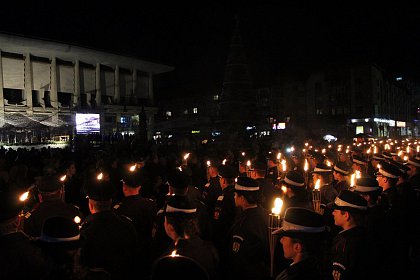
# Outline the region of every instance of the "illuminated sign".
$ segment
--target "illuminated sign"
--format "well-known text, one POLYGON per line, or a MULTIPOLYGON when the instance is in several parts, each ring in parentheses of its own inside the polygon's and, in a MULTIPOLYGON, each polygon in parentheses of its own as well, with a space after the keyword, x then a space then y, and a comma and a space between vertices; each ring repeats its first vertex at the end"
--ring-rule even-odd
POLYGON ((100 115, 98 114, 84 114, 76 113, 76 128, 77 134, 81 134, 98 133, 100 132, 100 115))
POLYGON ((356 134, 363 133, 364 133, 364 127, 362 126, 356 126, 356 134))
POLYGON ((398 121, 396 122, 397 126, 398 127, 406 127, 406 122, 398 121))

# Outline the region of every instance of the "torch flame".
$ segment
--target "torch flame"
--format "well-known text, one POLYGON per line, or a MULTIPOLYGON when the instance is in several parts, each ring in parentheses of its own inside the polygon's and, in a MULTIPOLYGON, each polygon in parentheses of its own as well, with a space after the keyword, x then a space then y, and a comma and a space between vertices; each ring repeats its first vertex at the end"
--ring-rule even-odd
POLYGON ((309 160, 305 159, 304 170, 306 173, 308 171, 309 167, 308 161, 309 160))
POLYGON ((227 160, 228 159, 224 159, 222 162, 222 165, 225 165, 227 160))
POLYGON ((27 200, 29 196, 29 191, 25 192, 19 197, 19 200, 23 202, 27 200))
POLYGON ((352 187, 356 186, 355 185, 356 172, 355 174, 354 172, 351 176, 350 185, 352 187))
POLYGON ((134 172, 136 168, 136 164, 135 164, 131 166, 130 166, 129 170, 130 172, 134 172))
POLYGON ((211 164, 211 163, 208 159, 207 164, 208 168, 211 164))
POLYGON ((317 190, 321 189, 320 188, 320 179, 316 179, 318 180, 316 181, 314 189, 317 190))
POLYGON ((62 175, 64 176, 60 177, 60 181, 63 182, 66 180, 66 175, 62 175))
POLYGON ((274 202, 274 208, 272 208, 272 213, 276 215, 279 215, 280 214, 283 203, 282 199, 278 198, 276 198, 274 202))
POLYGON ((240 153, 243 155, 241 156, 245 156, 245 152, 240 153))
POLYGON ((286 169, 287 171, 286 160, 282 160, 281 165, 282 163, 282 169, 285 173, 286 169))
POLYGON ((97 180, 102 180, 103 178, 103 173, 99 173, 97 176, 97 180))
POLYGON ((280 160, 281 156, 281 155, 280 151, 277 155, 277 160, 280 160))
POLYGON ((173 257, 178 257, 179 255, 179 253, 178 255, 176 250, 173 250, 170 256, 173 257))
POLYGON ((187 160, 190 154, 191 153, 188 153, 184 155, 184 160, 187 160))
POLYGON ((249 159, 246 164, 249 168, 251 165, 251 161, 249 159))

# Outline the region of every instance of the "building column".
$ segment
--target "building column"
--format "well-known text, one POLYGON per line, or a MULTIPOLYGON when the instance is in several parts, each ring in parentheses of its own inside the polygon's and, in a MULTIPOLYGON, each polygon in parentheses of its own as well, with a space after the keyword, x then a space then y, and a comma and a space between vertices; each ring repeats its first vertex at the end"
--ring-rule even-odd
POLYGON ((5 113, 4 103, 3 80, 2 56, 1 49, 0 52, 0 127, 3 127, 5 124, 5 113))
POLYGON ((71 101, 72 102, 71 107, 72 108, 79 105, 80 95, 80 64, 79 60, 77 60, 75 61, 74 70, 74 94, 71 101))
POLYGON ((121 105, 120 94, 120 89, 119 82, 120 84, 119 73, 119 68, 118 64, 115 68, 114 75, 114 100, 117 100, 119 105, 120 103, 121 105))
POLYGON ((153 85, 153 75, 150 71, 149 73, 148 80, 148 98, 150 106, 153 106, 154 102, 154 98, 153 85))
POLYGON ((25 57, 24 72, 24 94, 26 102, 27 108, 28 106, 27 113, 32 115, 33 111, 32 88, 32 71, 30 55, 28 52, 25 57))
MULTIPOLYGON (((53 111, 58 111, 58 101, 57 82, 57 64, 56 57, 52 57, 51 60, 51 85, 50 96, 51 106, 53 107, 53 111)), ((58 112, 52 114, 52 122, 57 123, 58 123, 58 112)))
MULTIPOLYGON (((136 95, 137 83, 137 69, 133 69, 132 74, 132 95, 134 99, 136 95)), ((136 103, 135 103, 133 104, 138 104, 136 103)), ((137 101, 136 99, 135 102, 137 101)))
POLYGON ((97 63, 96 66, 96 70, 95 72, 96 76, 95 80, 95 84, 96 92, 95 90, 96 95, 95 100, 96 100, 96 104, 97 106, 101 106, 101 87, 100 70, 100 63, 97 63))

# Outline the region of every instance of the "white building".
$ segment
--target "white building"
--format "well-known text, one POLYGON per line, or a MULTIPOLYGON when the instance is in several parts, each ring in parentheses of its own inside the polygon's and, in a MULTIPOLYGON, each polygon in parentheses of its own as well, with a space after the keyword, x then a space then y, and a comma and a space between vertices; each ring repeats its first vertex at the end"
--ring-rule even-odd
POLYGON ((153 130, 154 116, 157 112, 157 108, 153 107, 153 77, 158 74, 172 71, 173 67, 125 56, 57 42, 26 38, 10 35, 0 34, 0 128, 2 135, 9 130, 34 136, 37 129, 55 131, 72 131, 76 113, 100 113, 101 133, 106 134, 121 132, 135 131, 139 116, 143 109, 147 118, 148 138, 152 138, 153 130))

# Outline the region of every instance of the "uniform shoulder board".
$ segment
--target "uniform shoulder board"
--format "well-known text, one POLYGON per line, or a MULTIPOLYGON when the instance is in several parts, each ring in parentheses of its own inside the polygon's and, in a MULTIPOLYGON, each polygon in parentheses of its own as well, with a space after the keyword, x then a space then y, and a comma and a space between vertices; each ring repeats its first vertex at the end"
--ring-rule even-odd
POLYGON ((113 209, 116 210, 121 206, 119 202, 118 204, 114 205, 113 209))
POLYGON ((28 219, 31 215, 31 212, 27 211, 29 212, 25 213, 24 217, 26 218, 24 219, 28 219))
POLYGON ((218 197, 217 200, 218 201, 223 201, 224 197, 223 195, 222 195, 218 197))

